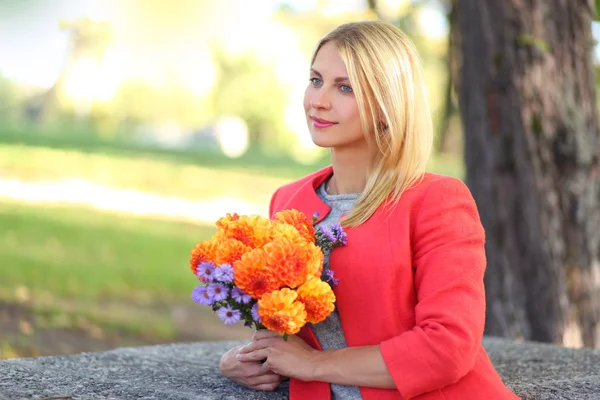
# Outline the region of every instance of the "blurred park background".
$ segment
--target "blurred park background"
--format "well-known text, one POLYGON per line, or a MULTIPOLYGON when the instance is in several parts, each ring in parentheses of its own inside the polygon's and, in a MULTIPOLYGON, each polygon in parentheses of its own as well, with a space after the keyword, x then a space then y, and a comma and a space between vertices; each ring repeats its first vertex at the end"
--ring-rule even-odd
POLYGON ((438 136, 430 171, 465 178, 463 135, 455 91, 450 86, 449 39, 451 0, 381 0, 376 3, 363 0, 170 0, 1 0, 0 5, 0 358, 62 354, 144 344, 248 337, 251 331, 241 327, 225 327, 211 311, 195 305, 189 296, 196 283, 188 268, 188 255, 195 243, 213 234, 213 222, 226 212, 266 214, 270 195, 280 185, 328 164, 328 153, 311 144, 303 114, 302 97, 308 80, 309 56, 318 39, 340 23, 380 17, 399 25, 414 41, 423 57, 438 136))

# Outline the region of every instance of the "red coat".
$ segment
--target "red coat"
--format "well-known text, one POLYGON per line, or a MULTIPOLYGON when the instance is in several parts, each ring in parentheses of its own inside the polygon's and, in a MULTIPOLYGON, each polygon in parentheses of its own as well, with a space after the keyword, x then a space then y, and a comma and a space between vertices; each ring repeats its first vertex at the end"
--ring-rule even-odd
MULTIPOLYGON (((370 219, 358 228, 347 229, 349 245, 333 250, 329 264, 340 282, 335 289, 339 314, 348 347, 379 344, 386 365, 397 386, 397 390, 360 387, 363 400, 407 399, 430 400, 482 400, 519 399, 503 383, 491 363, 481 343, 485 318, 485 298, 483 278, 485 268, 484 233, 475 203, 467 187, 458 179, 427 173, 422 181, 404 193, 395 209, 380 207, 370 219)), ((317 211, 323 219, 330 208, 318 198, 315 190, 333 171, 328 167, 276 190, 271 200, 270 215, 280 210, 294 208, 303 212, 310 218, 317 211)), ((290 400, 318 400, 330 398, 330 384, 321 382, 306 382, 290 379, 290 400)), ((310 328, 306 327, 298 335, 314 348, 322 350, 310 328)))

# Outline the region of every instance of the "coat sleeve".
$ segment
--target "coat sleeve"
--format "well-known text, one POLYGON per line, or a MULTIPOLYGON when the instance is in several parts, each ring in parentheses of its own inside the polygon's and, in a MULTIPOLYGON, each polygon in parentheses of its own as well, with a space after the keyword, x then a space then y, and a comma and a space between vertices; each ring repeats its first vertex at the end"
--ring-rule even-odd
POLYGON ((276 202, 277 202, 276 198, 281 188, 280 188, 276 190, 271 197, 269 207, 269 218, 272 219, 273 219, 274 214, 278 211, 280 211, 276 208, 278 207, 276 202))
POLYGON ((380 351, 401 395, 406 399, 455 383, 469 372, 474 366, 482 340, 485 318, 485 297, 483 277, 486 263, 484 246, 485 236, 475 203, 466 185, 457 179, 446 177, 431 183, 418 211, 413 231, 413 264, 417 303, 415 309, 415 328, 380 344, 380 351))

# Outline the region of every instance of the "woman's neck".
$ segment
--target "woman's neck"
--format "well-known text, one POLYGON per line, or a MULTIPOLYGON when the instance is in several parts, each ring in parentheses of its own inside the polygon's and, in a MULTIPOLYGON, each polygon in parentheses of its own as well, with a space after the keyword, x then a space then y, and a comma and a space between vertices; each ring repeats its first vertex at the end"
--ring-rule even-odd
POLYGON ((331 151, 331 157, 333 169, 333 175, 330 179, 327 188, 329 194, 340 194, 361 193, 366 186, 368 170, 372 159, 364 151, 360 152, 348 150, 344 151, 333 149, 331 151))

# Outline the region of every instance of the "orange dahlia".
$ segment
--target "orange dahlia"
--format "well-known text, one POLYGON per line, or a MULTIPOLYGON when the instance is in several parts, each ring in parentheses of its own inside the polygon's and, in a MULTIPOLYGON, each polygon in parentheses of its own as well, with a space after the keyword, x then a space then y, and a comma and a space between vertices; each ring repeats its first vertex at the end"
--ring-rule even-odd
POLYGON ((255 249, 242 255, 241 259, 234 263, 234 282, 237 287, 248 294, 256 300, 266 293, 269 293, 280 288, 279 281, 275 274, 275 270, 267 265, 265 252, 261 249, 255 249))
POLYGON ((219 229, 217 235, 221 240, 224 238, 230 238, 235 239, 252 248, 260 248, 270 241, 271 237, 272 224, 270 220, 259 216, 254 215, 250 216, 241 216, 237 219, 230 219, 219 223, 219 229))
POLYGON ((190 257, 190 268, 195 275, 197 273, 196 269, 200 263, 205 262, 215 262, 215 257, 218 245, 217 241, 213 240, 209 240, 198 243, 191 252, 190 257))
POLYGON ((274 216, 276 220, 283 222, 292 226, 297 230, 304 240, 308 242, 315 243, 315 233, 314 228, 311 222, 305 214, 299 211, 294 209, 286 210, 278 212, 274 216))
POLYGON ((225 264, 229 264, 233 266, 235 262, 241 259, 244 254, 252 250, 252 248, 247 246, 241 242, 235 239, 229 238, 223 240, 219 242, 216 252, 215 257, 215 263, 218 265, 225 264))
POLYGON ((324 255, 322 249, 318 246, 312 243, 308 243, 307 250, 311 256, 307 262, 307 279, 314 277, 320 278, 322 273, 324 259, 324 255))
POLYGON ((304 304, 296 300, 298 296, 296 292, 288 288, 283 289, 266 294, 264 294, 258 302, 258 313, 264 326, 269 329, 277 332, 281 335, 286 334, 296 334, 305 324, 307 315, 305 309, 304 304))
POLYGON ((306 243, 295 243, 285 238, 278 238, 264 246, 264 250, 268 267, 274 271, 280 282, 280 287, 287 286, 294 289, 302 284, 306 281, 308 274, 308 266, 312 256, 306 243))
POLYGON ((307 315, 306 320, 311 323, 315 324, 325 320, 327 316, 333 312, 336 299, 335 295, 329 284, 317 278, 312 278, 303 285, 297 289, 298 296, 298 300, 304 304, 307 315))
POLYGON ((280 238, 285 238, 292 242, 297 243, 307 243, 305 239, 294 226, 280 221, 275 220, 273 223, 271 233, 271 241, 280 238))
POLYGON ((231 214, 227 213, 225 217, 220 218, 216 223, 217 228, 222 229, 230 223, 230 222, 239 220, 240 216, 236 213, 231 214))

